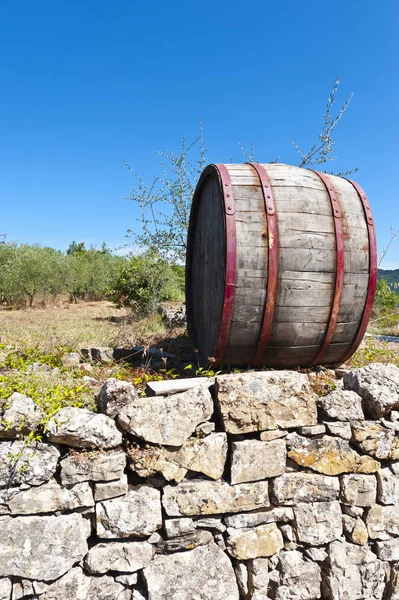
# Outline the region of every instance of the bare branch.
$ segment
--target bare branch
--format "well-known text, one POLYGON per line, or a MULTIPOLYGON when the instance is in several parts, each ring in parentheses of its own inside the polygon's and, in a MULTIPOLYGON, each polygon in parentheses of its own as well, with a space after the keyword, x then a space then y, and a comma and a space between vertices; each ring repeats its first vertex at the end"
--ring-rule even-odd
MULTIPOLYGON (((333 153, 335 143, 332 138, 333 131, 347 110, 353 97, 353 93, 350 94, 342 107, 334 117, 332 111, 340 81, 337 77, 334 84, 327 101, 325 113, 323 116, 323 123, 321 132, 318 137, 318 143, 313 145, 308 151, 303 151, 296 142, 291 139, 290 141, 299 154, 301 158, 299 165, 301 167, 308 167, 312 165, 320 165, 336 159, 333 153)), ((346 174, 356 172, 358 168, 349 170, 346 174)), ((336 175, 343 175, 341 173, 336 175)))
POLYGON ((394 225, 391 225, 390 230, 390 237, 389 241, 387 245, 383 251, 378 264, 378 268, 381 265, 387 253, 395 240, 395 239, 399 237, 399 228, 397 231, 394 225))

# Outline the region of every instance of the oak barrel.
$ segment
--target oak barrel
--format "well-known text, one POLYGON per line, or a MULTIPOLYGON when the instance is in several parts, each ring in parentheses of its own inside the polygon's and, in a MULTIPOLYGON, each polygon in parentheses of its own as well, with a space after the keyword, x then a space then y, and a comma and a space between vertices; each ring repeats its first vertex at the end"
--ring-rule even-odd
POLYGON ((377 269, 376 235, 370 205, 362 188, 351 180, 279 163, 262 164, 248 163, 244 164, 213 164, 205 168, 196 187, 190 217, 187 247, 186 278, 186 298, 188 329, 200 364, 284 368, 309 367, 317 364, 332 365, 347 361, 358 347, 366 330, 375 293, 377 269))

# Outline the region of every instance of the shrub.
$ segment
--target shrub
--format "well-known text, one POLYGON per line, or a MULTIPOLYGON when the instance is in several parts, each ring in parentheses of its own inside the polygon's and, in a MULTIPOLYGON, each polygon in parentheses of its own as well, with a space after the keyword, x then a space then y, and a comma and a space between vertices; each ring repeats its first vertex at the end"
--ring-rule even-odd
POLYGON ((114 299, 120 307, 125 306, 132 308, 133 312, 142 316, 155 313, 162 301, 179 301, 183 299, 184 289, 184 270, 182 266, 172 265, 160 256, 156 250, 151 249, 139 255, 130 255, 129 259, 120 270, 115 283, 113 294, 114 299))

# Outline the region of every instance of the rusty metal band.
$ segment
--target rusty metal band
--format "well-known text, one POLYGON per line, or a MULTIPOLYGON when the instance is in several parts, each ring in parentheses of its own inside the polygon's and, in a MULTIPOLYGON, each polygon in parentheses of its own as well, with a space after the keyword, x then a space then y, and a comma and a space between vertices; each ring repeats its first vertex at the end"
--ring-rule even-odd
POLYGON ((268 266, 267 277, 266 298, 259 339, 251 366, 256 367, 262 366, 262 360, 271 335, 273 326, 277 295, 278 269, 278 236, 276 212, 271 184, 267 173, 264 167, 257 163, 246 163, 251 165, 256 171, 259 178, 264 199, 267 228, 268 266))
POLYGON ((368 229, 369 247, 369 278, 368 289, 365 306, 359 328, 352 346, 350 350, 342 362, 346 362, 351 358, 358 348, 363 338, 367 328, 373 305, 376 288, 378 267, 377 260, 377 246, 375 226, 370 204, 366 195, 360 185, 350 179, 346 179, 355 189, 362 203, 367 224, 368 229))
POLYGON ((216 164, 212 166, 217 170, 222 191, 225 213, 225 231, 226 245, 225 268, 225 285, 223 306, 221 320, 216 348, 214 354, 215 361, 214 366, 219 366, 223 360, 228 341, 233 313, 235 296, 236 276, 236 227, 235 206, 230 175, 225 165, 221 164, 216 164))
POLYGON ((316 357, 312 362, 312 366, 320 364, 323 360, 330 345, 333 338, 338 320, 342 296, 344 280, 344 239, 343 230, 341 209, 337 193, 333 185, 328 176, 324 173, 313 171, 322 181, 330 198, 334 220, 336 247, 336 274, 334 296, 328 324, 326 330, 323 342, 316 357))

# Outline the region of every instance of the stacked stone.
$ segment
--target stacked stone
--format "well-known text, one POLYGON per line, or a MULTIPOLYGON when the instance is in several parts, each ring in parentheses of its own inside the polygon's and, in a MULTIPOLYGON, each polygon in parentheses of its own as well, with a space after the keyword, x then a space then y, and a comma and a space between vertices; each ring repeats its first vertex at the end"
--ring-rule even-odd
POLYGON ((99 395, 99 414, 76 408, 62 408, 48 424, 42 442, 27 443, 17 437, 37 428, 43 416, 31 399, 13 393, 0 415, 0 599, 81 600, 89 598, 101 600, 314 600, 372 600, 399 599, 399 412, 399 369, 391 365, 373 365, 345 373, 342 381, 336 380, 336 389, 322 398, 314 393, 307 374, 288 371, 269 371, 221 375, 196 388, 170 396, 140 397, 132 384, 111 379, 106 382, 99 395))

